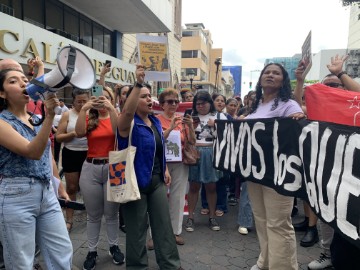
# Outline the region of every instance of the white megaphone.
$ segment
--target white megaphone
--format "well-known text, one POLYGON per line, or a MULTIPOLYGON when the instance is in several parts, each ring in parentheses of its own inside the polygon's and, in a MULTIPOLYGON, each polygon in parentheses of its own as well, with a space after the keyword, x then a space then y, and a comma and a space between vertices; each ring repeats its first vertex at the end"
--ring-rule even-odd
POLYGON ((29 84, 26 87, 26 91, 31 98, 35 101, 39 100, 40 98, 44 98, 44 94, 47 92, 55 92, 67 86, 72 86, 79 89, 91 89, 95 83, 96 79, 95 71, 90 59, 80 50, 70 45, 62 48, 58 53, 56 61, 58 65, 51 71, 38 78, 31 80, 29 84))

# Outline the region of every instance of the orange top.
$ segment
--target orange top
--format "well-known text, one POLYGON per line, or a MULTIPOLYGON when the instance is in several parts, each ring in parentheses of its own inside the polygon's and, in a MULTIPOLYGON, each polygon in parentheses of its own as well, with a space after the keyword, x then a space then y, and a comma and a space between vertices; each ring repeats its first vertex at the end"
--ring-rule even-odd
MULTIPOLYGON (((163 116, 163 114, 160 114, 155 116, 160 120, 162 127, 164 131, 170 128, 171 124, 171 119, 169 119, 163 116)), ((186 134, 185 133, 184 125, 183 124, 179 124, 178 126, 173 129, 174 130, 178 130, 180 131, 181 139, 181 143, 182 147, 184 146, 185 138, 186 134)))
POLYGON ((88 144, 88 148, 87 157, 93 158, 108 157, 109 155, 109 151, 114 151, 115 136, 113 132, 110 117, 105 119, 99 119, 99 123, 98 127, 87 135, 88 144))

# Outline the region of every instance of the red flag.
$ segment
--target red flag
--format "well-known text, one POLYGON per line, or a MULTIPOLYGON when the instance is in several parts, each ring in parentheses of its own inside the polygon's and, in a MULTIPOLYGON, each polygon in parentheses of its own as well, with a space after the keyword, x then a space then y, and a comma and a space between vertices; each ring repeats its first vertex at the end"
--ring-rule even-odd
POLYGON ((306 87, 305 96, 308 119, 313 120, 329 122, 352 126, 360 126, 360 93, 358 92, 349 91, 336 88, 329 87, 322 84, 318 83, 306 87))

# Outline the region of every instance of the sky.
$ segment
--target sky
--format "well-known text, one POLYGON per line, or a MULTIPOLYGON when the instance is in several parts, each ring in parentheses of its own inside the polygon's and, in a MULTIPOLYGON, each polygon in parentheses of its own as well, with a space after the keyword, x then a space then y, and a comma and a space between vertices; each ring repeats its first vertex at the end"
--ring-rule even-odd
MULTIPOLYGON (((265 59, 276 57, 291 57, 295 54, 301 53, 301 48, 309 32, 312 31, 312 54, 324 49, 343 49, 347 48, 350 7, 343 7, 340 0, 210 0, 182 0, 182 24, 184 28, 186 23, 203 23, 206 29, 212 33, 213 48, 223 48, 222 65, 242 65, 242 82, 247 84, 251 80, 255 85, 260 74, 257 70, 261 70, 264 65, 265 59)), ((243 83, 242 96, 246 94, 249 89, 243 83)))

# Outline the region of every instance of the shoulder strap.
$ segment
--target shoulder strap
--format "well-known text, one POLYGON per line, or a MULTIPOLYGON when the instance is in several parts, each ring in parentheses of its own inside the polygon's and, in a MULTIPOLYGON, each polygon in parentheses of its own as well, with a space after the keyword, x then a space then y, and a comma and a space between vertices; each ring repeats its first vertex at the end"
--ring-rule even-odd
MULTIPOLYGON (((134 118, 131 123, 129 134, 129 139, 128 146, 133 145, 131 144, 132 142, 132 132, 134 125, 134 118)), ((118 151, 118 145, 117 141, 118 143, 117 137, 118 133, 118 129, 116 129, 115 140, 114 148, 116 152, 117 149, 118 151)))
POLYGON ((134 118, 131 123, 129 134, 129 139, 128 146, 132 145, 132 133, 134 125, 134 118))

